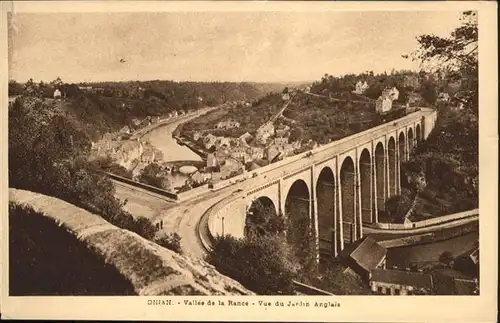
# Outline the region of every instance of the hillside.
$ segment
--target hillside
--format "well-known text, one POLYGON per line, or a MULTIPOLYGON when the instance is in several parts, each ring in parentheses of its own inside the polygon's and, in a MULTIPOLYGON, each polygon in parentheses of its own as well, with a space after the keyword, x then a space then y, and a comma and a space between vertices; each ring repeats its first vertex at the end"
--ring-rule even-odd
POLYGON ((218 132, 219 135, 223 135, 231 137, 238 137, 246 132, 253 133, 263 124, 268 121, 271 117, 278 113, 284 104, 279 94, 269 94, 264 97, 254 101, 249 105, 239 105, 234 108, 215 111, 186 123, 182 126, 182 131, 185 132, 210 129, 216 129, 218 122, 231 120, 239 123, 240 127, 222 132, 218 132))
POLYGON ((300 128, 299 132, 303 141, 307 141, 310 139, 321 144, 327 143, 366 129, 375 126, 377 122, 374 103, 366 98, 355 98, 361 101, 353 101, 355 96, 348 92, 340 92, 333 96, 332 99, 310 95, 305 93, 299 93, 293 100, 283 114, 287 118, 295 121, 291 127, 300 128))
POLYGON ((163 116, 175 111, 186 111, 195 110, 207 106, 214 106, 225 102, 238 101, 251 101, 256 100, 272 92, 281 91, 285 85, 281 84, 210 82, 184 82, 162 81, 128 82, 115 82, 68 84, 59 79, 49 83, 36 83, 31 80, 23 84, 13 81, 9 82, 9 96, 19 95, 46 100, 52 98, 56 88, 62 91, 62 100, 57 102, 49 102, 49 105, 58 105, 58 109, 78 122, 89 138, 96 139, 106 132, 118 131, 123 126, 132 124, 134 119, 140 120, 152 116, 163 116))

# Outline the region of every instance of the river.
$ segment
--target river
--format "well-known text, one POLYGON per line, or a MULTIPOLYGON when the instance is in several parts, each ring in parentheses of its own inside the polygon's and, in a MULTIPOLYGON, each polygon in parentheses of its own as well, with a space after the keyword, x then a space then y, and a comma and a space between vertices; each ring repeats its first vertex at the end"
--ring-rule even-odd
POLYGON ((387 259, 387 268, 396 265, 401 268, 409 267, 409 262, 417 262, 438 261, 440 255, 445 251, 450 251, 454 257, 464 252, 473 248, 480 234, 477 231, 471 232, 461 236, 434 243, 412 246, 406 247, 392 248, 388 250, 387 259))
POLYGON ((155 147, 163 152, 163 161, 166 162, 182 160, 202 161, 202 158, 187 147, 179 145, 172 136, 173 131, 177 128, 177 126, 191 119, 191 118, 171 123, 154 129, 142 137, 142 140, 151 142, 150 143, 155 147))
MULTIPOLYGON (((181 124, 186 122, 203 114, 203 112, 200 112, 190 117, 161 126, 152 130, 141 138, 143 141, 147 141, 163 153, 163 162, 167 162, 183 160, 201 161, 203 159, 187 147, 179 145, 175 139, 172 136, 173 131, 181 124)), ((168 175, 168 179, 173 189, 184 185, 184 184, 189 177, 179 172, 168 175)))

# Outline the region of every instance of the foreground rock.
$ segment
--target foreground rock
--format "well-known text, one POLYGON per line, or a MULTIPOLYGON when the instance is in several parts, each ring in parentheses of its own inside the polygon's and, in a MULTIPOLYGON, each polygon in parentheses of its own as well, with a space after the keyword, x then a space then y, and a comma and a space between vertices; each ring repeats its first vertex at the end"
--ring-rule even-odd
POLYGON ((226 276, 222 275, 206 262, 185 257, 151 242, 132 232, 116 227, 98 216, 59 199, 41 194, 15 189, 9 189, 9 201, 28 206, 50 218, 84 243, 107 263, 112 265, 133 285, 135 292, 139 295, 250 295, 254 294, 246 289, 242 285, 226 276))

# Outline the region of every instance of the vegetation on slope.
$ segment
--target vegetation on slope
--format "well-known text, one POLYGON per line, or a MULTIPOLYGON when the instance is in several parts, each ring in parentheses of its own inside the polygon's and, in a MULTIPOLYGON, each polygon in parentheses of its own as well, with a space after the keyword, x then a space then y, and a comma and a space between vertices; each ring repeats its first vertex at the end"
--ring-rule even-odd
POLYGON ((374 104, 365 98, 363 100, 366 104, 350 101, 350 92, 342 92, 335 95, 340 98, 347 93, 346 101, 334 101, 330 102, 327 98, 316 97, 305 94, 299 93, 283 113, 286 118, 296 121, 291 125, 292 129, 300 129, 301 139, 306 142, 310 139, 320 144, 324 144, 372 127, 376 125, 378 121, 376 117, 374 104))
POLYGON ((117 131, 122 127, 131 123, 134 118, 142 119, 148 116, 162 116, 174 111, 185 110, 196 110, 205 106, 214 106, 229 101, 255 100, 273 91, 281 91, 283 85, 279 84, 210 82, 184 82, 162 81, 128 82, 111 82, 72 84, 66 84, 59 78, 49 83, 36 83, 30 79, 24 85, 14 81, 9 81, 9 95, 27 95, 40 98, 52 98, 55 88, 60 89, 65 97, 62 104, 66 112, 78 121, 85 130, 86 134, 93 139, 99 138, 104 132, 117 131), (89 90, 80 89, 79 86, 92 86, 89 90))
POLYGON ((430 69, 438 67, 445 72, 448 78, 453 81, 461 80, 460 90, 450 103, 439 105, 439 113, 436 126, 428 138, 417 147, 407 163, 403 165, 403 171, 410 180, 407 184, 406 195, 417 195, 418 201, 415 212, 415 220, 428 216, 436 216, 463 211, 478 207, 478 135, 478 103, 477 18, 475 12, 464 12, 462 18, 463 24, 452 32, 449 38, 442 38, 431 35, 424 35, 419 37, 420 48, 413 55, 414 59, 421 61, 423 65, 430 69), (426 184, 423 190, 413 179, 421 176, 426 184))
POLYGON ((236 239, 230 236, 219 237, 215 239, 214 247, 207 260, 220 272, 229 276, 243 284, 247 288, 261 295, 292 295, 296 292, 293 281, 297 280, 337 294, 369 294, 369 289, 356 277, 343 271, 347 268, 339 264, 329 264, 320 268, 316 262, 314 240, 311 234, 308 217, 294 215, 295 221, 286 221, 284 217, 276 214, 273 207, 257 203, 253 207, 253 212, 247 215, 245 230, 247 236, 242 239, 236 239), (285 229, 288 234, 285 238, 285 229))
POLYGON ((9 252, 10 256, 9 267, 9 292, 10 296, 45 295, 61 296, 76 295, 136 295, 132 284, 113 266, 107 263, 83 242, 79 240, 72 234, 60 227, 54 220, 35 211, 31 208, 19 205, 15 203, 9 203, 9 252))
POLYGON ((189 131, 209 129, 215 129, 218 123, 222 121, 232 120, 240 123, 240 127, 235 129, 230 129, 218 132, 219 135, 234 137, 238 137, 247 132, 253 133, 262 125, 268 121, 282 109, 284 103, 279 94, 268 94, 268 95, 252 102, 250 106, 239 105, 234 108, 221 111, 212 112, 203 117, 197 118, 188 122, 183 125, 182 130, 184 133, 189 131))
POLYGON ((135 219, 127 212, 122 209, 124 203, 114 197, 114 187, 111 181, 97 172, 97 166, 87 161, 87 154, 91 144, 85 133, 78 129, 78 125, 59 111, 53 109, 49 102, 28 96, 17 101, 9 107, 9 187, 28 190, 56 197, 100 215, 105 219, 115 225, 136 232, 148 239, 153 239, 156 230, 149 220, 140 217, 135 219))

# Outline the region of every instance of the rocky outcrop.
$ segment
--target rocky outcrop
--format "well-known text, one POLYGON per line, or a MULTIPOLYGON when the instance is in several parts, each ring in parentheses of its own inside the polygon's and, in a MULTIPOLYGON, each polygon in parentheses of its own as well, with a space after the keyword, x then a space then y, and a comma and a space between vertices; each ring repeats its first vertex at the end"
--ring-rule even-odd
POLYGON ((32 208, 36 211, 54 220, 58 225, 74 235, 107 263, 112 265, 133 285, 135 292, 139 295, 250 295, 254 294, 246 289, 239 283, 219 273, 210 265, 202 260, 197 260, 185 257, 145 239, 134 233, 114 226, 99 216, 56 198, 28 191, 13 189, 9 189, 9 200, 32 208))

